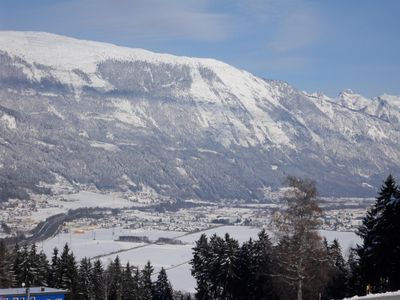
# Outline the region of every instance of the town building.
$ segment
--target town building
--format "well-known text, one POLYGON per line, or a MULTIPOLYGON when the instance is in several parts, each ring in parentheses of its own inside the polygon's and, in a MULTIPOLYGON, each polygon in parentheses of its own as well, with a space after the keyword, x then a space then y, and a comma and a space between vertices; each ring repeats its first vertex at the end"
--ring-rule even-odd
POLYGON ((32 287, 26 288, 23 287, 19 288, 12 288, 0 289, 0 300, 28 300, 28 296, 30 300, 64 300, 67 292, 66 290, 52 288, 46 287, 32 287))

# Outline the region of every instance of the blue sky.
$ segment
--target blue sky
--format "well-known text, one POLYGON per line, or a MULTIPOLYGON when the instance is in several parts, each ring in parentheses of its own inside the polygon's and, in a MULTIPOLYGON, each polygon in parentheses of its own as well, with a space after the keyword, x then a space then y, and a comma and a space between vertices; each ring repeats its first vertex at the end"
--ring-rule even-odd
POLYGON ((0 0, 0 30, 29 30, 50 32, 74 37, 107 42, 127 46, 180 55, 216 58, 265 78, 285 80, 297 88, 311 92, 318 91, 334 96, 347 87, 366 96, 375 96, 385 93, 400 94, 400 1, 396 0, 239 0, 16 0, 12 1, 0 0))

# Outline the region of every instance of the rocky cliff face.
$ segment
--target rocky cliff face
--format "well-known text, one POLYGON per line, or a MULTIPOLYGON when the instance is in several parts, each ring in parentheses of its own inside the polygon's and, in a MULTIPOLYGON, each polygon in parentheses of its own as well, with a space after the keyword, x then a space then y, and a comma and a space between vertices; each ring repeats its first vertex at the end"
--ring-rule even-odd
POLYGON ((150 188, 161 194, 177 198, 200 198, 210 200, 263 198, 263 188, 279 186, 288 174, 315 178, 322 195, 375 195, 371 186, 379 186, 382 180, 389 172, 400 174, 400 97, 386 95, 370 100, 347 89, 336 98, 302 92, 283 82, 263 79, 215 60, 180 57, 74 39, 45 33, 25 32, 0 32, 0 170, 1 198, 14 197, 26 197, 29 192, 46 192, 42 183, 66 182, 82 185, 94 185, 100 189, 135 190, 150 188))

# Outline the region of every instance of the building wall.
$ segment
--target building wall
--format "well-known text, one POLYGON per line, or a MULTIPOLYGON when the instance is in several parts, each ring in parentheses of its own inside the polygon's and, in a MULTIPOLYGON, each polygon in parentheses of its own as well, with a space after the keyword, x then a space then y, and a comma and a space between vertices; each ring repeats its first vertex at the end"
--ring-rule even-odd
MULTIPOLYGON (((64 300, 65 298, 66 297, 62 294, 45 294, 41 295, 31 295, 30 298, 32 300, 64 300)), ((12 295, 8 296, 0 296, 0 300, 26 300, 26 296, 15 296, 12 295)))

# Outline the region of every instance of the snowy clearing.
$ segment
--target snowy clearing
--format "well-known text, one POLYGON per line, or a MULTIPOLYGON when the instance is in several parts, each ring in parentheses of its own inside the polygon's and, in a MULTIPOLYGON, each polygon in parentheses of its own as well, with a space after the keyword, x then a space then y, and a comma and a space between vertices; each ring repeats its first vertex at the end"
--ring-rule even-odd
MULTIPOLYGON (((48 217, 60 213, 65 213, 71 209, 76 209, 84 207, 91 208, 124 208, 132 206, 132 202, 126 199, 121 198, 121 193, 114 193, 102 194, 99 192, 85 191, 81 191, 77 193, 65 194, 60 197, 53 197, 51 200, 51 204, 46 207, 40 208, 35 211, 33 211, 30 217, 31 219, 39 221, 44 220, 48 217)), ((39 196, 33 195, 34 199, 38 202, 43 201, 39 196)), ((43 200, 47 201, 46 196, 43 200)))

